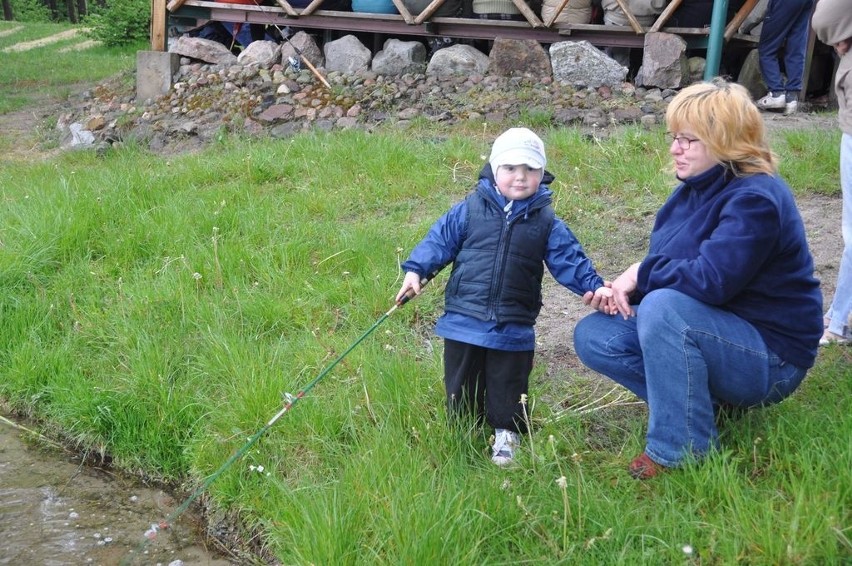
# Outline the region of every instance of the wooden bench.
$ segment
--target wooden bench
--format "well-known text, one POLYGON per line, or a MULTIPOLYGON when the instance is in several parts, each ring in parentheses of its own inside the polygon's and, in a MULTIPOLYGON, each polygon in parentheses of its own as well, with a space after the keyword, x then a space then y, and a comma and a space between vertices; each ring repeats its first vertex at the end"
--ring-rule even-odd
MULTIPOLYGON (((173 11, 167 11, 163 0, 152 0, 156 8, 152 28, 152 49, 165 50, 166 18, 185 23, 209 20, 237 23, 252 23, 303 28, 429 37, 444 36, 462 39, 492 39, 499 37, 514 39, 532 39, 545 43, 551 43, 568 39, 585 40, 597 46, 643 47, 645 31, 661 31, 682 36, 692 48, 706 47, 710 28, 663 27, 664 13, 653 26, 638 34, 633 27, 596 24, 573 24, 554 21, 559 11, 553 15, 547 25, 530 12, 535 19, 530 21, 486 20, 473 18, 423 17, 434 12, 444 0, 435 0, 420 14, 378 14, 323 10, 317 9, 323 0, 315 0, 300 12, 284 0, 288 7, 226 3, 201 0, 172 0, 173 11)), ((741 42, 756 42, 757 38, 736 34, 726 29, 726 39, 741 42)), ((406 9, 400 0, 398 8, 406 9)), ((527 5, 521 0, 514 0, 519 4, 527 5)))

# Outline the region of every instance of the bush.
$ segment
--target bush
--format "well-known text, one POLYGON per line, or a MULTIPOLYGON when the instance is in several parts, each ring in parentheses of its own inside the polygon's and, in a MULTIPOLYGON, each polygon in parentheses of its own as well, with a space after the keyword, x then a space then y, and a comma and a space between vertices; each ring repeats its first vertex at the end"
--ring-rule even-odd
POLYGON ((11 4, 14 20, 19 22, 42 23, 52 22, 50 11, 46 5, 39 0, 11 0, 11 4))
POLYGON ((150 0, 115 0, 102 7, 96 7, 92 9, 92 13, 85 19, 85 24, 93 29, 87 34, 92 38, 100 41, 109 46, 127 45, 148 38, 151 20, 150 0))

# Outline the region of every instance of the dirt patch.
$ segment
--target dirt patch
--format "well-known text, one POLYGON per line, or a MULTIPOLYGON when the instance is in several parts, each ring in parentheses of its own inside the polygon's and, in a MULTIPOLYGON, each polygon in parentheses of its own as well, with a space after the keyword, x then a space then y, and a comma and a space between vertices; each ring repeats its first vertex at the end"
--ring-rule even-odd
POLYGON ((84 33, 89 30, 82 28, 75 28, 36 40, 17 43, 2 50, 3 53, 20 52, 33 49, 54 43, 67 40, 72 39, 79 35, 84 33))

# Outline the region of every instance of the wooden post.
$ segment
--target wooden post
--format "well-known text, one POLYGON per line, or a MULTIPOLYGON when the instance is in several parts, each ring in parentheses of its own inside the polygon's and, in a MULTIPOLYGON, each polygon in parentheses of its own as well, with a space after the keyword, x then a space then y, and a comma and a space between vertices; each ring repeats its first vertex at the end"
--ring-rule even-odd
POLYGON ((635 17, 629 9, 626 4, 625 0, 616 0, 619 6, 629 21, 630 25, 637 34, 643 34, 644 30, 642 26, 635 17))
POLYGON ((758 2, 758 0, 746 0, 742 7, 740 8, 727 26, 724 33, 724 38, 727 43, 737 32, 742 23, 745 19, 752 11, 758 2))
POLYGON ((682 2, 682 0, 672 0, 668 6, 664 10, 657 19, 648 31, 651 32, 658 32, 661 27, 666 23, 673 13, 680 5, 682 2))
POLYGON ((544 23, 545 27, 550 28, 558 16, 559 16, 571 0, 562 0, 557 8, 545 24, 544 23))
POLYGON ((152 0, 151 7, 151 16, 150 45, 152 51, 167 51, 166 40, 166 24, 168 15, 166 11, 166 0, 152 0))

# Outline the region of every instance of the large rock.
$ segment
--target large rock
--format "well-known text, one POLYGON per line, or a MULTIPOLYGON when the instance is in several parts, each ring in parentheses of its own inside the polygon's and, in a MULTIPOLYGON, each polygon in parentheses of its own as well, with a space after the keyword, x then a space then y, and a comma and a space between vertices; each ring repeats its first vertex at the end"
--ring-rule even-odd
POLYGON ((281 61, 281 49, 278 43, 266 40, 261 40, 250 43, 237 57, 238 61, 241 65, 250 65, 268 69, 281 61))
POLYGON ((377 53, 372 62, 372 69, 375 73, 383 75, 401 75, 407 73, 415 73, 422 72, 426 64, 426 47, 419 41, 402 41, 394 38, 386 40, 382 50, 377 53))
POLYGON ((304 31, 300 31, 293 35, 289 40, 284 42, 281 47, 281 60, 284 65, 287 65, 290 58, 300 61, 300 54, 306 58, 313 66, 318 68, 324 66, 324 56, 313 37, 304 31))
POLYGON ((350 74, 356 73, 369 70, 372 57, 371 51, 358 40, 355 36, 350 34, 339 39, 328 42, 324 46, 324 51, 327 70, 350 74))
POLYGON ((613 86, 620 85, 625 79, 629 69, 619 64, 587 41, 567 41, 554 43, 549 48, 554 81, 575 86, 587 86, 596 88, 602 86, 613 86))
POLYGON ((180 36, 169 48, 170 52, 183 56, 213 64, 231 65, 237 63, 237 58, 227 47, 216 41, 185 36, 180 36))
POLYGON ((483 75, 487 72, 490 58, 470 45, 457 44, 439 50, 434 54, 427 67, 426 74, 431 76, 468 75, 483 75))
POLYGON ((680 36, 662 32, 654 32, 645 34, 642 64, 637 74, 635 82, 637 86, 650 86, 662 88, 681 88, 689 79, 689 71, 686 54, 687 44, 680 36))
POLYGON ((542 45, 537 40, 518 40, 496 37, 489 55, 489 63, 488 70, 489 74, 506 77, 527 75, 541 77, 549 77, 552 72, 550 60, 542 45))
POLYGON ((746 88, 755 100, 763 96, 768 90, 763 79, 759 64, 758 50, 755 48, 749 52, 744 61, 737 78, 737 82, 746 88))

